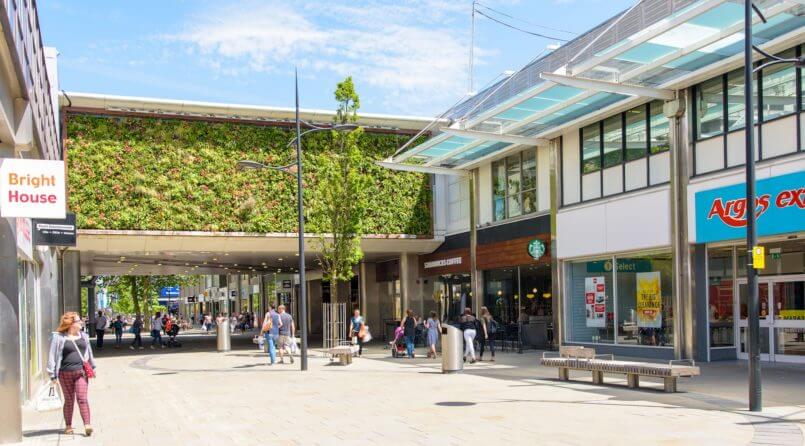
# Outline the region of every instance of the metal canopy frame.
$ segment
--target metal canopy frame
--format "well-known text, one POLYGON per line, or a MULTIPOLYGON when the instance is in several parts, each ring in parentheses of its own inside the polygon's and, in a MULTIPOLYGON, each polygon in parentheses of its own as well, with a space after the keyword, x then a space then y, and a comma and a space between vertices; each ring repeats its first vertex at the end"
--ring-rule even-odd
MULTIPOLYGON (((425 143, 384 161, 384 165, 407 164, 406 170, 430 173, 470 169, 487 159, 499 157, 521 147, 548 145, 548 137, 571 124, 576 124, 602 112, 621 108, 626 105, 650 99, 672 100, 681 80, 722 65, 733 59, 732 45, 741 41, 735 37, 743 31, 743 20, 737 21, 733 13, 737 3, 729 0, 704 0, 683 8, 627 38, 577 63, 569 62, 552 73, 542 72, 537 83, 511 98, 469 119, 459 119, 457 125, 441 128, 441 133, 425 143), (511 144, 492 148, 493 152, 489 153, 488 141, 511 144), (689 29, 697 27, 706 31, 702 34, 688 33, 689 29), (447 141, 431 154, 423 154, 426 150, 447 141), (656 84, 644 84, 653 77, 661 81, 656 84), (419 154, 416 164, 405 161, 419 154), (619 64, 616 69, 604 63, 619 64), (666 77, 664 71, 677 76, 666 77), (650 51, 655 47, 663 47, 659 50, 650 51), (600 79, 602 75, 613 79, 600 79), (541 105, 534 108, 535 101, 541 105)), ((766 37, 762 46, 797 32, 797 22, 803 17, 801 6, 805 0, 785 0, 780 2, 769 1, 761 7, 765 16, 770 19, 797 6, 795 15, 780 20, 793 20, 794 30, 766 37)), ((756 16, 753 23, 761 21, 756 16)))

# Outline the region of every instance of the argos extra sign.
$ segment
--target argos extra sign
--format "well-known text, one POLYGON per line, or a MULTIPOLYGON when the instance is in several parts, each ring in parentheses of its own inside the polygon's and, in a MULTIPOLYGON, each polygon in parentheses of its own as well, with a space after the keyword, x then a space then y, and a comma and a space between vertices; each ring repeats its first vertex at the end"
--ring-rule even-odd
POLYGON ((66 198, 65 167, 63 161, 38 160, 6 158, 0 160, 0 217, 54 218, 59 219, 65 218, 66 212, 66 198))
MULTIPOLYGON (((759 236, 775 235, 805 230, 805 172, 797 172, 757 181, 754 211, 757 218, 757 232, 759 236)), ((695 196, 696 212, 696 243, 703 243, 742 238, 746 236, 746 217, 749 210, 745 196, 745 183, 698 192, 695 196)))

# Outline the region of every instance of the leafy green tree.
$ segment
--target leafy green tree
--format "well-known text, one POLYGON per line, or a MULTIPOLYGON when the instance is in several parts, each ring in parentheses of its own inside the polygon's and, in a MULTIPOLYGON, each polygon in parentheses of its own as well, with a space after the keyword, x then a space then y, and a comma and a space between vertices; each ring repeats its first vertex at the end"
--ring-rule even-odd
POLYGON ((165 311, 165 307, 158 304, 158 298, 160 291, 163 287, 178 286, 188 286, 196 284, 199 278, 198 276, 168 275, 164 276, 99 276, 96 282, 98 286, 106 288, 108 293, 118 296, 112 307, 115 312, 130 313, 143 316, 145 321, 150 320, 150 316, 158 311, 165 311))
MULTIPOLYGON (((338 281, 349 281, 354 275, 353 268, 363 257, 360 243, 365 227, 364 222, 369 206, 368 191, 372 184, 371 176, 362 163, 362 154, 358 142, 363 134, 363 129, 359 127, 351 132, 331 131, 331 146, 317 161, 314 190, 315 200, 312 207, 311 218, 320 230, 318 241, 319 254, 318 261, 322 268, 323 278, 331 282, 331 302, 339 302, 338 281)), ((358 117, 357 112, 360 105, 360 100, 351 77, 347 78, 338 84, 334 94, 338 105, 335 124, 340 125, 357 122, 358 117)))

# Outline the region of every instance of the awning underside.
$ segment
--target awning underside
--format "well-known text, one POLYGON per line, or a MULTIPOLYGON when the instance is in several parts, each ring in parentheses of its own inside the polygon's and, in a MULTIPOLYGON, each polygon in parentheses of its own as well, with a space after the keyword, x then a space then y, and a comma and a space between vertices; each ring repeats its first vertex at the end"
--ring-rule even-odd
MULTIPOLYGON (((530 137, 537 145, 565 126, 614 104, 639 98, 666 97, 668 87, 683 77, 741 53, 743 49, 743 0, 701 0, 691 4, 640 31, 604 49, 567 62, 550 76, 552 80, 535 79, 521 91, 502 101, 485 103, 481 102, 464 115, 457 118, 452 126, 461 135, 451 134, 449 130, 438 133, 429 140, 395 155, 384 162, 385 166, 405 165, 406 169, 440 173, 442 169, 463 170, 474 167, 485 159, 528 145, 512 141, 507 136, 530 137), (656 89, 656 96, 646 89, 656 89)), ((754 43, 760 46, 779 37, 805 31, 805 7, 800 0, 754 1, 769 21, 763 24, 757 17, 753 27, 754 43)))

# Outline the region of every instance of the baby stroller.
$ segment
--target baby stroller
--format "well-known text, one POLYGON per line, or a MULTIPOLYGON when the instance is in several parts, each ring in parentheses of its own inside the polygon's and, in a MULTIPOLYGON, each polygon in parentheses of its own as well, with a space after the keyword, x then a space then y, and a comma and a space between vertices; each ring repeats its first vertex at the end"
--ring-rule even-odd
POLYGON ((404 332, 402 327, 397 327, 394 332, 394 336, 392 341, 390 343, 390 347, 393 358, 400 358, 406 356, 406 348, 404 338, 404 332))
POLYGON ((182 345, 176 338, 180 330, 179 324, 173 323, 170 328, 166 332, 167 336, 168 334, 168 339, 165 344, 168 347, 172 348, 177 347, 181 347, 182 345))

